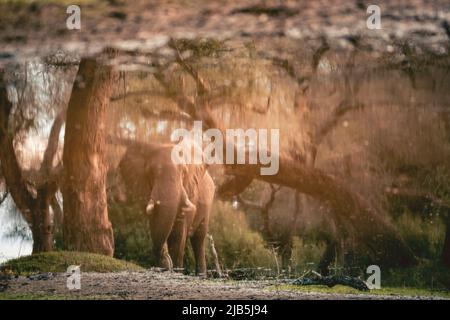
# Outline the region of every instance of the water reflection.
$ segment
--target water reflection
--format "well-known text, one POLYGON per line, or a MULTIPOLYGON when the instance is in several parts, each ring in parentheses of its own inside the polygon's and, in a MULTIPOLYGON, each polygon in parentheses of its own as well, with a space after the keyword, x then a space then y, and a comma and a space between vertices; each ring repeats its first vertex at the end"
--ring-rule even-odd
POLYGON ((22 256, 31 254, 32 250, 32 246, 31 233, 26 223, 19 214, 15 213, 13 207, 14 205, 9 195, 0 208, 0 263, 4 262, 4 261, 22 256))
MULTIPOLYGON (((299 45, 289 52, 274 52, 264 43, 247 44, 204 39, 172 40, 152 53, 122 52, 108 62, 119 69, 107 111, 106 127, 109 136, 146 142, 168 142, 173 129, 192 126, 192 121, 199 117, 225 128, 245 128, 280 129, 280 150, 283 157, 317 175, 316 169, 327 174, 331 183, 336 176, 376 208, 384 218, 389 217, 405 238, 415 245, 410 226, 417 228, 416 233, 425 233, 426 256, 435 259, 441 254, 440 249, 445 237, 444 208, 420 201, 420 208, 412 207, 409 197, 433 194, 436 204, 444 202, 449 190, 449 101, 449 56, 415 50, 407 44, 400 44, 388 52, 374 53, 361 47, 341 51, 326 43, 311 45, 307 50, 299 45), (131 65, 143 68, 127 68, 131 65)), ((234 209, 246 211, 252 232, 261 233, 264 240, 283 255, 283 264, 290 263, 294 245, 293 237, 311 236, 316 242, 343 246, 342 251, 347 253, 368 239, 357 238, 354 234, 372 229, 372 220, 363 222, 354 229, 348 221, 348 212, 341 207, 341 217, 327 206, 327 193, 339 191, 338 187, 318 186, 311 182, 294 190, 296 184, 288 183, 281 189, 265 182, 245 190, 234 209), (253 200, 251 210, 245 204, 247 199, 253 200), (299 197, 303 193, 315 199, 299 197)), ((59 115, 63 115, 71 95, 72 84, 85 86, 84 80, 76 77, 79 59, 66 64, 60 57, 41 58, 13 66, 10 74, 9 95, 17 111, 13 114, 11 123, 17 139, 15 147, 25 176, 31 181, 42 184, 41 165, 50 135, 59 115)), ((134 232, 123 219, 129 212, 110 203, 110 213, 117 237, 118 255, 140 261, 139 250, 127 247, 134 232)), ((30 241, 15 237, 9 242, 2 236, 1 243, 7 256, 30 252, 30 241)), ((124 145, 109 144, 107 150, 110 177, 114 177, 117 165, 124 153, 124 145)), ((2 233, 8 233, 12 219, 7 204, 2 205, 2 233)), ((51 166, 60 166, 65 127, 60 124, 59 145, 51 166)), ((225 173, 218 170, 214 174, 218 184, 224 180, 225 173)), ((140 175, 137 167, 133 177, 140 175)), ((136 246, 149 246, 146 242, 136 246)))

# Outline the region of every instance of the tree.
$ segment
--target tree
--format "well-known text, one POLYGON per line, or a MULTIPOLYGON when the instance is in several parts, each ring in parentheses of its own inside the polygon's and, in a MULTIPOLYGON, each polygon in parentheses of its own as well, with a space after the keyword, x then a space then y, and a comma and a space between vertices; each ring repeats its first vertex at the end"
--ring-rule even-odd
POLYGON ((45 251, 51 251, 53 248, 53 226, 49 210, 49 206, 57 190, 58 180, 57 170, 53 169, 52 164, 58 145, 58 138, 60 129, 64 118, 63 114, 56 118, 52 131, 41 167, 36 189, 34 194, 30 191, 22 169, 19 164, 14 148, 13 138, 9 128, 9 122, 11 113, 13 106, 9 100, 3 70, 0 70, 0 145, 1 143, 0 153, 1 167, 7 188, 13 199, 17 207, 31 228, 33 240, 33 253, 45 251))
POLYGON ((99 59, 85 58, 81 61, 68 106, 63 156, 64 172, 63 194, 64 208, 64 221, 63 230, 64 246, 66 250, 93 252, 112 256, 114 251, 114 243, 112 227, 108 217, 106 187, 107 164, 105 157, 105 147, 106 113, 115 77, 115 73, 112 66, 103 64, 99 59))
MULTIPOLYGON (((406 266, 414 264, 418 261, 413 253, 397 233, 395 229, 388 219, 374 208, 355 191, 340 180, 314 167, 315 148, 343 114, 351 110, 359 109, 361 105, 343 101, 336 109, 330 120, 323 124, 317 133, 312 136, 312 145, 303 147, 309 150, 305 153, 309 160, 299 161, 295 155, 280 155, 279 164, 279 172, 272 176, 259 175, 260 169, 259 165, 243 164, 224 164, 224 170, 231 178, 218 188, 218 195, 228 197, 240 194, 255 179, 261 180, 267 183, 281 185, 294 189, 300 193, 310 196, 330 208, 330 212, 340 231, 341 237, 353 240, 362 245, 373 261, 382 265, 395 265, 406 266)), ((196 96, 194 102, 189 97, 178 94, 166 71, 169 64, 160 66, 154 76, 179 108, 179 119, 186 119, 185 114, 189 115, 192 120, 202 120, 204 128, 216 128, 223 129, 221 123, 215 117, 211 109, 209 84, 202 77, 189 61, 184 58, 180 51, 185 44, 172 40, 169 45, 175 52, 175 63, 186 73, 192 77, 196 85, 196 96)), ((316 67, 320 58, 315 57, 312 68, 316 67)), ((173 112, 167 117, 172 119, 176 117, 173 112)), ((301 78, 298 84, 305 82, 301 78)), ((289 64, 286 69, 290 73, 289 64)))

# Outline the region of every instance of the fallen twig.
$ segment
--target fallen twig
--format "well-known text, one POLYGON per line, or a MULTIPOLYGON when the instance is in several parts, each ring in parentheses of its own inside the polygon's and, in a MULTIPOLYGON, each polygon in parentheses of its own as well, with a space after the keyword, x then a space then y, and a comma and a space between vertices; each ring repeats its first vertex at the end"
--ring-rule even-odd
POLYGON ((358 278, 342 275, 336 275, 328 276, 324 277, 317 273, 318 272, 313 272, 315 276, 311 277, 302 277, 290 282, 290 284, 297 285, 325 285, 329 287, 333 287, 337 285, 342 285, 351 287, 361 291, 369 291, 369 289, 365 282, 358 278))

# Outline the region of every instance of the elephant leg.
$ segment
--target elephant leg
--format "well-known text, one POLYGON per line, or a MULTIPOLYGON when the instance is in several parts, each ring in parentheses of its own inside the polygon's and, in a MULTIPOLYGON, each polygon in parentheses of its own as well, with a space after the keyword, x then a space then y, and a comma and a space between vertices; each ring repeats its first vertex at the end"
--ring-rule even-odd
POLYGON ((150 224, 151 234, 153 245, 153 251, 157 262, 159 266, 171 270, 173 269, 173 265, 171 257, 170 258, 167 242, 168 238, 173 226, 175 218, 176 213, 171 215, 171 210, 165 210, 162 206, 155 210, 150 217, 150 224))
POLYGON ((196 274, 202 276, 206 276, 206 267, 205 244, 205 240, 207 233, 208 227, 207 222, 203 221, 198 227, 194 234, 193 234, 191 238, 191 242, 195 257, 196 263, 196 274))
POLYGON ((169 253, 167 242, 163 245, 160 255, 160 265, 164 268, 169 269, 167 270, 172 271, 174 267, 173 262, 169 253))
POLYGON ((183 268, 183 262, 185 250, 187 235, 187 226, 186 221, 184 217, 178 217, 175 222, 168 240, 168 244, 170 256, 173 258, 174 266, 176 268, 183 268))
POLYGON ((181 183, 181 198, 182 210, 183 214, 190 214, 194 215, 196 210, 196 206, 192 203, 188 196, 186 191, 183 185, 181 183))

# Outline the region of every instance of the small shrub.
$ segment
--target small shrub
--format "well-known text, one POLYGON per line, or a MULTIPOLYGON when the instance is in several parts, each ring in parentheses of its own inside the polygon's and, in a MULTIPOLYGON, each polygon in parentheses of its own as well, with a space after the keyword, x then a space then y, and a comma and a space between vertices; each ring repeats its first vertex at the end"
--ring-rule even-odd
MULTIPOLYGON (((222 264, 227 268, 239 268, 244 267, 248 268, 263 267, 276 268, 276 263, 273 254, 270 249, 266 247, 262 238, 259 234, 251 230, 248 225, 246 219, 245 214, 241 211, 235 209, 228 203, 217 201, 214 206, 210 223, 210 234, 212 234, 218 254, 222 264)), ((211 257, 211 253, 207 256, 211 257)))
POLYGON ((147 217, 144 215, 141 209, 134 205, 128 205, 110 204, 109 209, 109 216, 113 226, 115 242, 115 251, 114 255, 116 258, 134 262, 146 267, 155 266, 155 263, 152 250, 152 244, 149 225, 147 217))
POLYGON ((403 213, 399 218, 397 218, 395 223, 400 234, 405 241, 417 256, 426 259, 438 259, 441 255, 445 234, 445 226, 442 220, 438 217, 433 215, 424 217, 416 216, 407 213, 403 213))
POLYGON ((292 271, 297 272, 301 272, 307 270, 317 270, 317 268, 326 248, 325 244, 322 242, 314 242, 306 241, 298 237, 294 237, 293 244, 293 248, 292 252, 291 263, 292 271))

